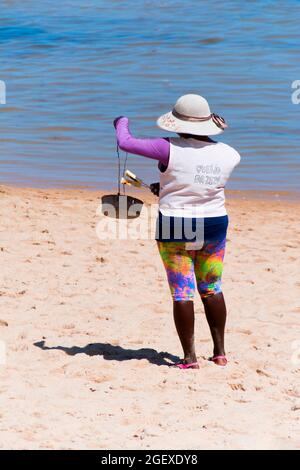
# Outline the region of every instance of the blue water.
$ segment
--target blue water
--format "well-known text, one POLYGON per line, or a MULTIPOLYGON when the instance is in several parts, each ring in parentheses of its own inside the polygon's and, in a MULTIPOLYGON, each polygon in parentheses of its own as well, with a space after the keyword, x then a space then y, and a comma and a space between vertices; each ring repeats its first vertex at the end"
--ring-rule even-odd
MULTIPOLYGON (((300 44, 300 1, 205 1, 193 0, 154 1, 50 0, 2 1, 0 15, 0 77, 7 85, 7 104, 0 106, 0 183, 42 187, 80 185, 96 188, 113 186, 116 175, 115 137, 112 123, 114 116, 129 115, 133 133, 142 137, 164 135, 155 125, 156 117, 169 110, 180 95, 191 92, 202 94, 209 100, 212 110, 225 117, 231 127, 220 139, 236 147, 242 155, 242 163, 235 172, 229 187, 236 189, 259 189, 298 190, 300 173, 299 126, 300 105, 291 104, 291 83, 300 78, 299 52, 300 44)), ((129 168, 149 182, 157 180, 156 162, 140 157, 130 157, 129 168)))

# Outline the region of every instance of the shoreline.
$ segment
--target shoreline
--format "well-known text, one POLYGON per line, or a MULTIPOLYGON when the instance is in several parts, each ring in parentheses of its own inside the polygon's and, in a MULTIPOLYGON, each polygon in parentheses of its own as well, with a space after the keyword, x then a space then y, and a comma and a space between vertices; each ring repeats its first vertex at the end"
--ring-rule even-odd
MULTIPOLYGON (((100 197, 105 194, 117 194, 117 188, 105 189, 107 188, 95 188, 95 189, 85 186, 77 185, 73 185, 62 187, 40 188, 36 187, 0 184, 0 193, 12 194, 13 193, 35 194, 52 195, 56 194, 73 195, 80 195, 88 197, 94 197, 97 193, 100 197)), ((242 199, 245 200, 258 200, 274 202, 279 201, 284 201, 288 203, 300 203, 300 192, 290 191, 260 190, 237 190, 227 189, 225 193, 226 200, 242 199)), ((150 191, 143 188, 137 189, 133 188, 126 188, 126 194, 129 195, 140 196, 145 198, 145 202, 154 202, 158 200, 150 191)))

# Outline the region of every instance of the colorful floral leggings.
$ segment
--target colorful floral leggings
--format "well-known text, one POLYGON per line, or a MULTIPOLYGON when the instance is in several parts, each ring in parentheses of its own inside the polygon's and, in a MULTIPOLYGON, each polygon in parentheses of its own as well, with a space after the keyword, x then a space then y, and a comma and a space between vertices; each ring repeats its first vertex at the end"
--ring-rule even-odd
POLYGON ((203 247, 199 250, 187 250, 185 242, 164 242, 158 241, 158 247, 163 263, 165 267, 172 296, 174 301, 189 300, 193 300, 195 289, 195 279, 201 299, 215 294, 221 292, 221 279, 223 268, 223 262, 225 250, 226 237, 220 240, 210 241, 204 242, 203 247))

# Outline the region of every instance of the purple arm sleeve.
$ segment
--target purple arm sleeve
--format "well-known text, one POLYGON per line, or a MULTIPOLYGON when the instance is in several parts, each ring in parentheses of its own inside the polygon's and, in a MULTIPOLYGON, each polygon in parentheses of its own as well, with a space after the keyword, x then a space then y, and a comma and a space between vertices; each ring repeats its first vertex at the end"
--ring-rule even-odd
POLYGON ((130 132, 129 127, 129 121, 127 117, 122 117, 117 120, 115 124, 117 137, 117 141, 120 148, 124 151, 134 154, 157 160, 161 163, 166 166, 168 165, 170 146, 169 141, 165 138, 142 139, 133 137, 130 132))

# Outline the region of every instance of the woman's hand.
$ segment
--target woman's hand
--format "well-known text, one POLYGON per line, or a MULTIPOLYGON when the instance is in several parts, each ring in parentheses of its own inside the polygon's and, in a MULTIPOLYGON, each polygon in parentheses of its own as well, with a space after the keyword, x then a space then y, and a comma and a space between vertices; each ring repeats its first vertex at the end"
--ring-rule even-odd
POLYGON ((113 122, 114 127, 116 128, 116 125, 119 119, 123 118, 125 116, 118 116, 120 117, 115 118, 113 122))
POLYGON ((158 182, 150 184, 150 188, 152 193, 157 196, 159 196, 160 187, 160 183, 158 182))

